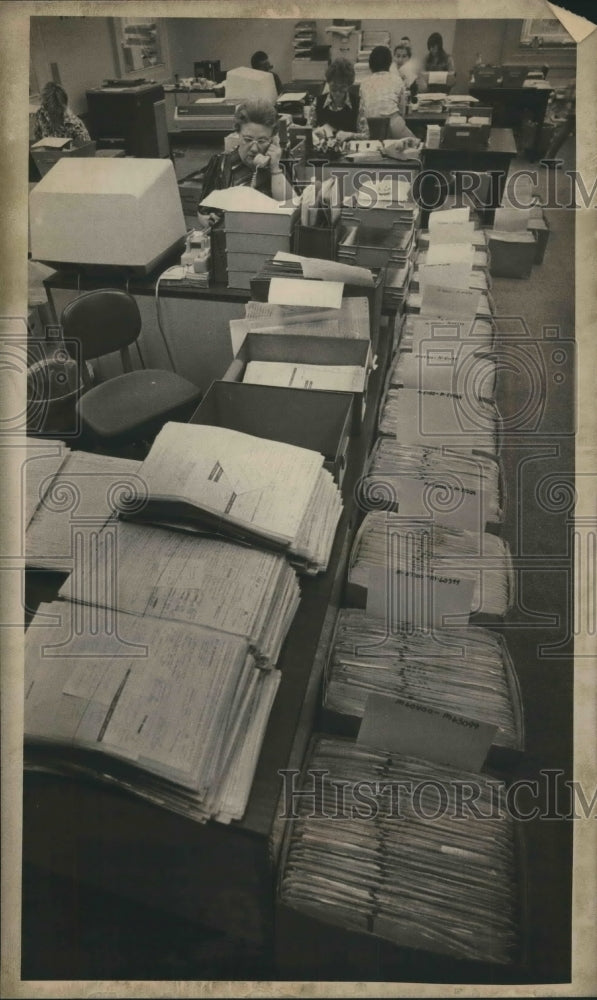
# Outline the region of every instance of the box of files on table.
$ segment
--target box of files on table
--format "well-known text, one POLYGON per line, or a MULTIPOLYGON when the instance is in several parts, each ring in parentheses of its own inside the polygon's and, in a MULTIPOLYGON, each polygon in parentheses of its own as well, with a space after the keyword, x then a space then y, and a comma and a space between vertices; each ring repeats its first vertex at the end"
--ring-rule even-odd
POLYGON ((236 356, 223 377, 224 381, 242 382, 246 384, 275 386, 308 390, 322 390, 329 392, 349 393, 353 399, 352 433, 359 434, 365 412, 368 381, 372 363, 370 341, 341 337, 295 336, 290 333, 249 332, 236 356))
POLYGON ((190 420, 191 424, 206 424, 225 427, 255 436, 294 445, 320 453, 324 458, 323 466, 332 473, 336 482, 341 485, 346 463, 346 456, 352 424, 353 395, 349 393, 315 390, 308 392, 298 389, 266 385, 255 385, 232 381, 214 381, 190 420))

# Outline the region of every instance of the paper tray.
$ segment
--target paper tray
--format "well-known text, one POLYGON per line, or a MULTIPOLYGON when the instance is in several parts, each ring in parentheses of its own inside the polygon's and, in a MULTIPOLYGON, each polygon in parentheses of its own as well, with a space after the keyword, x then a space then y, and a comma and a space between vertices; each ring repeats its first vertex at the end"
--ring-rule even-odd
MULTIPOLYGON (((353 400, 352 434, 359 434, 363 420, 369 373, 372 361, 369 341, 343 338, 285 334, 274 334, 249 332, 246 337, 237 355, 223 377, 223 381, 241 382, 248 362, 253 361, 283 362, 305 364, 344 366, 360 366, 366 371, 363 391, 351 393, 340 392, 341 395, 351 395, 353 400)), ((303 393, 315 391, 302 389, 303 393)))
POLYGON ((220 426, 256 436, 314 450, 324 456, 324 465, 333 475, 340 486, 344 472, 352 418, 353 394, 252 385, 231 381, 214 381, 188 423, 220 426))

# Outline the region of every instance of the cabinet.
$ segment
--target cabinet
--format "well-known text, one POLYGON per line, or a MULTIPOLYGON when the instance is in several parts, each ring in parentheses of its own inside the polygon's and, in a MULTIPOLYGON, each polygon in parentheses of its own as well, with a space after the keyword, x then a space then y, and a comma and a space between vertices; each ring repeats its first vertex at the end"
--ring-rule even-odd
POLYGON ((165 157, 169 155, 165 117, 164 90, 160 84, 145 84, 140 86, 119 88, 105 87, 88 90, 87 95, 89 126, 92 136, 100 145, 104 143, 124 147, 126 155, 147 158, 165 157))

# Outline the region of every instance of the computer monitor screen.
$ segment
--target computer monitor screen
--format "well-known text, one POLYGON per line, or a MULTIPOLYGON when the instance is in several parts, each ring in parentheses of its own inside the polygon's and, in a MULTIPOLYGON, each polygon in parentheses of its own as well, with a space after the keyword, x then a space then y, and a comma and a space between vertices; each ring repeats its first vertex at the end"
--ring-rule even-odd
POLYGON ((173 166, 169 160, 132 158, 93 158, 75 159, 64 157, 54 166, 30 193, 31 258, 56 267, 72 266, 87 269, 122 269, 145 273, 153 270, 163 259, 183 246, 186 230, 179 191, 173 166))
POLYGON ((274 104, 277 98, 277 92, 273 74, 269 72, 264 72, 247 67, 241 67, 227 71, 225 86, 225 95, 227 99, 241 100, 266 100, 274 104))

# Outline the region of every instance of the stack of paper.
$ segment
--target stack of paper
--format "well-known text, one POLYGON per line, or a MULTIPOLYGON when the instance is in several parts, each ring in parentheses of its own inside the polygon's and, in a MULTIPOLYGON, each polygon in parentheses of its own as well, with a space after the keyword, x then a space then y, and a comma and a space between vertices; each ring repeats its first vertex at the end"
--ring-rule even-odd
MULTIPOLYGON (((119 499, 125 499, 129 492, 143 487, 137 475, 142 462, 85 452, 71 452, 65 458, 51 479, 46 479, 44 494, 26 530, 26 562, 29 566, 57 571, 67 571, 72 569, 77 558, 82 559, 84 549, 115 513, 119 499)), ((32 467, 39 466, 37 461, 32 467)))
POLYGON ((481 398, 475 398, 465 385, 462 392, 453 389, 401 388, 389 388, 380 411, 379 434, 394 437, 403 444, 436 447, 446 446, 455 451, 467 454, 474 449, 496 456, 500 448, 500 417, 496 404, 481 398))
POLYGON ((367 610, 375 616, 382 616, 387 609, 394 623, 404 622, 419 627, 448 623, 446 616, 456 615, 456 624, 467 623, 469 613, 503 618, 511 605, 512 596, 511 561, 507 544, 498 535, 452 527, 428 519, 410 520, 397 514, 372 511, 366 515, 353 544, 349 581, 355 596, 361 590, 366 598, 367 610))
POLYGON ((195 625, 243 638, 261 665, 270 666, 276 663, 281 647, 298 606, 300 595, 296 574, 282 555, 214 538, 207 538, 165 528, 117 521, 108 524, 99 537, 95 549, 78 562, 60 591, 61 596, 77 603, 108 607, 121 612, 195 625))
POLYGON ((121 515, 158 523, 177 524, 190 530, 206 531, 257 545, 271 547, 287 554, 288 558, 304 572, 317 573, 326 569, 342 507, 341 497, 330 473, 323 468, 324 456, 310 450, 216 426, 169 423, 159 432, 139 472, 146 486, 147 503, 129 515, 121 508, 121 515))
POLYGON ((281 386, 294 388, 363 393, 365 387, 367 372, 366 368, 358 366, 326 365, 314 365, 285 362, 250 361, 246 366, 243 381, 252 384, 281 386))
POLYGON ((404 316, 400 344, 401 349, 422 353, 434 347, 441 351, 448 351, 456 364, 468 354, 491 354, 494 342, 494 328, 488 321, 476 318, 439 317, 430 317, 411 314, 404 316))
POLYGON ((401 444, 397 439, 387 437, 378 439, 370 456, 367 472, 362 481, 360 500, 365 509, 394 510, 407 517, 431 517, 434 513, 441 516, 445 523, 476 530, 484 530, 486 524, 498 524, 502 521, 500 466, 492 457, 476 452, 464 455, 448 448, 408 445, 401 444), (450 496, 452 503, 446 502, 450 496))
POLYGON ((98 615, 97 609, 78 607, 65 601, 41 606, 26 636, 25 701, 25 750, 48 767, 85 774, 120 785, 132 793, 197 820, 241 818, 245 810, 265 726, 279 680, 279 674, 257 669, 244 639, 184 624, 125 614, 98 615))
POLYGON ((211 192, 199 205, 204 210, 218 209, 224 212, 224 225, 226 244, 228 286, 239 288, 250 288, 250 280, 278 248, 290 251, 292 234, 298 213, 298 207, 291 203, 281 203, 251 187, 239 186, 211 192))
MULTIPOLYGON (((298 805, 299 818, 294 821, 280 891, 282 904, 334 925, 373 934, 401 945, 468 959, 508 964, 516 958, 520 938, 513 817, 491 808, 496 795, 493 781, 469 769, 437 763, 405 754, 391 753, 330 736, 318 738, 307 761, 308 774, 321 773, 325 776, 315 809, 312 795, 302 796, 298 805), (463 783, 478 792, 477 804, 483 819, 455 819, 463 783), (346 807, 338 817, 337 794, 341 786, 346 807), (399 818, 393 789, 400 789, 399 818)), ((313 788, 311 776, 304 787, 313 788)))
POLYGON ((25 501, 25 507, 24 511, 25 519, 24 527, 27 531, 36 513, 54 482, 55 477, 70 454, 70 450, 62 441, 46 438, 26 437, 26 459, 23 469, 23 493, 25 501))
POLYGON ((478 627, 457 627, 447 630, 398 632, 389 634, 383 621, 369 616, 362 610, 341 608, 327 666, 324 699, 324 708, 340 714, 362 718, 370 694, 397 697, 476 720, 482 720, 498 727, 493 743, 501 746, 518 747, 519 743, 508 673, 513 670, 504 639, 492 630, 478 627))

